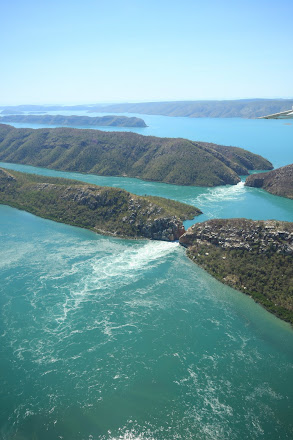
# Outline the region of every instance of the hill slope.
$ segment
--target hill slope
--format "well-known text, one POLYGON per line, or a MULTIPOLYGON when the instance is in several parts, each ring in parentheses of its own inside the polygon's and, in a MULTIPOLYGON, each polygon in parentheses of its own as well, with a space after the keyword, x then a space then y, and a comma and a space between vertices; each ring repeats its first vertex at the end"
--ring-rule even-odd
POLYGON ((291 109, 293 104, 293 99, 244 99, 242 100, 208 101, 185 101, 163 102, 133 103, 102 105, 93 106, 89 111, 96 111, 112 113, 112 112, 121 113, 125 112, 129 113, 133 113, 170 116, 200 118, 200 117, 219 118, 230 118, 234 117, 247 118, 254 118, 291 109))
POLYGON ((238 183, 240 179, 238 174, 248 174, 248 165, 250 169, 272 169, 272 164, 262 157, 249 152, 241 148, 220 146, 201 142, 193 142, 185 139, 161 138, 150 136, 144 136, 128 132, 106 132, 95 130, 85 130, 69 128, 27 129, 19 129, 6 125, 0 125, 0 160, 67 171, 73 171, 103 175, 138 177, 142 179, 182 185, 212 186, 238 183))
POLYGON ((293 99, 242 99, 240 100, 227 100, 177 101, 133 103, 74 105, 67 106, 57 105, 29 105, 7 106, 0 106, 0 109, 3 109, 5 113, 18 113, 24 111, 39 111, 39 112, 68 110, 110 113, 125 113, 123 112, 156 115, 187 117, 201 117, 224 118, 236 117, 247 118, 255 118, 291 109, 293 104, 293 99))
POLYGON ((11 115, 7 116, 0 117, 0 123, 10 122, 31 123, 40 124, 69 126, 73 125, 74 126, 78 125, 83 126, 104 126, 127 127, 146 127, 146 123, 142 119, 134 117, 118 116, 113 115, 100 117, 78 116, 73 115, 69 116, 59 115, 11 115))
POLYGON ((247 186, 253 187, 262 188, 272 194, 289 198, 293 200, 293 164, 285 166, 266 173, 253 174, 247 177, 245 184, 247 186))
POLYGON ((193 225, 180 239, 180 243, 188 249, 188 256, 220 281, 251 296, 268 310, 283 319, 293 324, 293 223, 276 221, 255 221, 243 219, 223 219, 219 220, 211 220, 193 225))
POLYGON ((80 182, 66 179, 52 178, 21 173, 0 168, 0 203, 9 205, 32 213, 45 218, 93 230, 99 233, 121 237, 158 239, 168 241, 176 240, 185 231, 182 221, 186 219, 191 219, 202 212, 198 208, 178 202, 158 197, 143 197, 134 195, 118 188, 110 188, 84 184, 80 182))

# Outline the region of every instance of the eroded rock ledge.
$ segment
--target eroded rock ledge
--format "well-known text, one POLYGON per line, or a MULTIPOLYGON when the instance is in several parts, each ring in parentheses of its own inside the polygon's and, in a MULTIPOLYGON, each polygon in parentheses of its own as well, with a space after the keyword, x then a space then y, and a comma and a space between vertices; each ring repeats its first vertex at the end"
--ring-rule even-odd
POLYGON ((244 219, 217 219, 195 224, 181 237, 180 244, 187 247, 197 242, 197 245, 204 244, 219 246, 224 250, 232 250, 257 251, 259 254, 267 252, 274 252, 288 254, 293 254, 293 223, 270 220, 268 221, 255 221, 244 219))
POLYGON ((184 234, 179 238, 180 244, 188 248, 187 255, 194 261, 223 283, 227 284, 251 296, 268 310, 283 319, 293 324, 293 222, 270 221, 255 221, 244 219, 218 219, 195 224, 184 234))

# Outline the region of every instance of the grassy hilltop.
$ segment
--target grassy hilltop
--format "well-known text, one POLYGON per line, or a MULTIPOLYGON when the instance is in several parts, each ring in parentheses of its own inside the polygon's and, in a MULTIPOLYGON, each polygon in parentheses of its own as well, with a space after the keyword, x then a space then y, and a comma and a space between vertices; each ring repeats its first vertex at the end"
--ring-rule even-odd
POLYGON ((183 185, 212 186, 238 183, 240 179, 239 175, 248 174, 248 170, 259 169, 272 169, 272 164, 265 159, 246 150, 235 147, 228 147, 201 142, 194 142, 186 139, 162 138, 151 136, 144 136, 129 132, 109 132, 69 128, 49 128, 36 130, 28 128, 18 129, 8 125, 0 125, 0 160, 67 171, 72 171, 102 175, 137 177, 147 180, 183 185))

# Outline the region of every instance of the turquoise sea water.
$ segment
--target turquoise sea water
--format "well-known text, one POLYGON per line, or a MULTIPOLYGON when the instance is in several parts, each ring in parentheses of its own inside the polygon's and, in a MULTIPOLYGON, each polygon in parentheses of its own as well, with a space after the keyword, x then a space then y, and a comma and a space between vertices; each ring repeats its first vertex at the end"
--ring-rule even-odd
MULTIPOLYGON (((293 435, 292 411, 293 407, 293 333, 291 327, 270 314, 246 296, 218 282, 187 259, 184 250, 176 243, 133 241, 103 237, 88 231, 49 221, 6 206, 0 206, 0 317, 1 390, 0 438, 4 440, 107 439, 171 440, 248 439, 291 439, 293 435)), ((0 165, 27 172, 68 177, 103 185, 120 186, 138 194, 154 194, 188 202, 201 208, 205 212, 196 221, 217 217, 273 218, 293 221, 293 201, 267 194, 263 191, 238 185, 215 188, 189 188, 143 181, 136 179, 103 177, 60 172, 2 163, 0 165)), ((275 124, 277 134, 287 128, 284 150, 284 157, 290 156, 292 127, 275 124)), ((283 142, 276 151, 268 148, 266 157, 283 161, 283 142)), ((232 120, 218 120, 217 124, 230 122, 230 132, 237 133, 232 120)), ((170 121, 170 137, 173 125, 185 118, 164 118, 170 121)), ((203 130, 208 121, 190 120, 203 130)), ((150 117, 159 128, 162 117, 150 117)), ((191 123, 184 120, 182 131, 191 123)))

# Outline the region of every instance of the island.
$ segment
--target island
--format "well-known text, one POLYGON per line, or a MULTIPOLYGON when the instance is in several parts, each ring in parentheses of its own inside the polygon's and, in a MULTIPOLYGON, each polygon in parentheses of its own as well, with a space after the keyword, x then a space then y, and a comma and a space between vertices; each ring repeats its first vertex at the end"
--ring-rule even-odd
POLYGON ((10 122, 15 123, 27 123, 51 125, 72 126, 100 126, 123 127, 148 127, 143 119, 135 117, 118 116, 114 115, 98 117, 80 116, 73 115, 69 116, 59 115, 35 115, 31 112, 30 114, 24 115, 12 115, 0 117, 0 123, 10 122))
POLYGON ((217 219, 206 221, 202 223, 197 223, 187 230, 179 239, 180 244, 187 248, 187 254, 190 259, 203 268, 220 281, 236 289, 249 295, 269 311, 280 318, 293 324, 293 223, 280 221, 255 221, 244 219, 217 219))
POLYGON ((245 185, 251 187, 261 188, 272 194, 293 199, 293 164, 291 164, 286 166, 264 173, 251 174, 245 181, 245 185))
POLYGON ((273 168, 271 163, 260 156, 238 147, 228 147, 202 142, 196 142, 180 138, 162 138, 151 136, 145 136, 130 132, 109 132, 97 130, 69 128, 44 128, 40 129, 22 128, 16 128, 9 125, 0 124, 0 161, 17 163, 60 170, 109 176, 137 177, 146 180, 180 185, 213 186, 230 184, 234 185, 241 181, 240 175, 248 174, 250 170, 269 170, 273 168))
POLYGON ((135 195, 119 188, 101 187, 67 179, 53 178, 10 171, 0 168, 0 204, 8 205, 31 213, 44 218, 92 230, 100 234, 126 238, 143 238, 157 240, 172 241, 177 240, 185 231, 182 221, 193 218, 201 213, 200 209, 175 201, 153 196, 144 197, 135 195))
POLYGON ((23 115, 24 113, 24 112, 13 108, 9 109, 11 108, 7 108, 0 111, 0 114, 7 115, 5 114, 10 115, 23 115))

